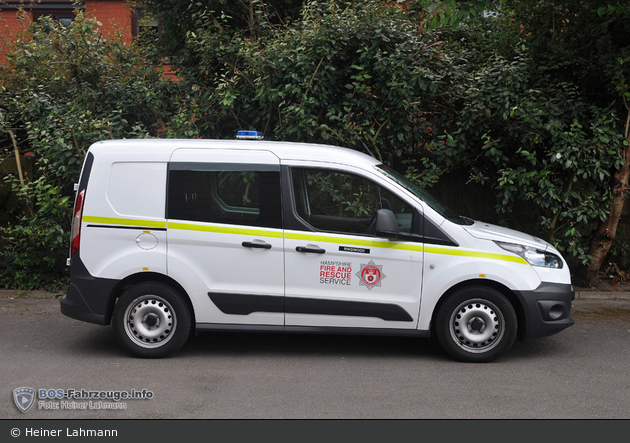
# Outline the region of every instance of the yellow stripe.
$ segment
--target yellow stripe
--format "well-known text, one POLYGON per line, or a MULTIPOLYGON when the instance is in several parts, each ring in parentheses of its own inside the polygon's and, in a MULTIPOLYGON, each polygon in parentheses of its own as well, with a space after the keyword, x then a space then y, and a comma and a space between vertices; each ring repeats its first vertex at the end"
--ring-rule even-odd
MULTIPOLYGON (((338 243, 348 245, 413 251, 422 252, 424 247, 420 244, 412 244, 347 238, 331 236, 294 233, 285 233, 285 238, 295 240, 311 241, 331 243, 338 243)), ((282 231, 274 231, 193 224, 181 223, 168 223, 169 229, 244 235, 278 238, 283 238, 282 231)), ((522 257, 509 255, 438 247, 425 246, 423 250, 427 253, 466 257, 471 257, 512 262, 522 264, 528 264, 522 257)), ((162 221, 105 217, 84 216, 83 221, 89 223, 93 223, 161 228, 167 228, 167 223, 162 221)))
POLYGON ((246 235, 279 238, 283 236, 281 231, 272 231, 241 228, 235 228, 218 226, 202 225, 182 223, 178 223, 168 222, 168 228, 182 230, 208 232, 228 234, 246 235))
POLYGON ((117 218, 107 217, 101 217, 89 216, 83 215, 83 221, 89 223, 95 223, 117 225, 140 226, 144 227, 161 228, 166 228, 166 222, 162 221, 155 221, 136 219, 117 218))
POLYGON ((529 264, 521 257, 502 254, 478 252, 479 251, 471 251, 448 248, 441 248, 426 246, 425 248, 425 252, 429 253, 447 255, 480 258, 512 262, 522 264, 529 264))

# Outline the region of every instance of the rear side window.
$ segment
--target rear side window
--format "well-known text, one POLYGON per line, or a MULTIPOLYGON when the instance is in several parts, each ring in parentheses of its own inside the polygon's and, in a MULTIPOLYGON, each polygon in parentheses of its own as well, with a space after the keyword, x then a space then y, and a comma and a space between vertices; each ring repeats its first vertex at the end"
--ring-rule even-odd
POLYGON ((282 228, 281 212, 280 179, 279 171, 261 170, 250 170, 242 165, 231 167, 215 168, 218 170, 193 170, 171 169, 168 176, 168 194, 167 215, 169 219, 275 228, 282 228))

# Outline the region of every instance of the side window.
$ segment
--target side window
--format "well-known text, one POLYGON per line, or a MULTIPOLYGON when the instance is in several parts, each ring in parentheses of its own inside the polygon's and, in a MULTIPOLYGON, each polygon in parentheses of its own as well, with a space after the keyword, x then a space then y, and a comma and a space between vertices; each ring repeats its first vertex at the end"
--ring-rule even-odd
POLYGON ((168 196, 167 217, 171 219, 277 228, 282 228, 281 211, 280 182, 279 172, 273 171, 238 170, 237 166, 228 170, 170 170, 168 178, 168 196))
POLYGON ((330 170, 304 169, 297 168, 292 170, 292 178, 296 200, 296 211, 302 219, 318 230, 359 234, 373 234, 373 219, 378 208, 378 195, 377 186, 364 178, 354 175, 330 170))
POLYGON ((318 230, 353 234, 374 235, 375 218, 377 210, 381 208, 389 209, 393 211, 398 221, 400 232, 410 234, 413 230, 413 209, 399 198, 389 191, 362 177, 352 174, 329 170, 294 168, 292 172, 293 187, 296 204, 296 211, 299 217, 318 230))
POLYGON ((72 12, 58 11, 56 12, 33 12, 33 21, 36 22, 43 17, 51 17, 55 21, 59 23, 64 27, 69 27, 75 18, 75 14, 72 12))

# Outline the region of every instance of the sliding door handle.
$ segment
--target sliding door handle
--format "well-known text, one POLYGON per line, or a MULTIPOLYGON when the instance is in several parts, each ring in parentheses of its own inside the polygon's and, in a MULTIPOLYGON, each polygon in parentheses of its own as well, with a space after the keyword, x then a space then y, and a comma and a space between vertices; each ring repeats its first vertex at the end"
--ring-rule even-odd
POLYGON ((297 248, 296 246, 296 251, 306 253, 310 253, 323 254, 326 252, 325 249, 314 247, 316 248, 310 247, 298 246, 297 248))

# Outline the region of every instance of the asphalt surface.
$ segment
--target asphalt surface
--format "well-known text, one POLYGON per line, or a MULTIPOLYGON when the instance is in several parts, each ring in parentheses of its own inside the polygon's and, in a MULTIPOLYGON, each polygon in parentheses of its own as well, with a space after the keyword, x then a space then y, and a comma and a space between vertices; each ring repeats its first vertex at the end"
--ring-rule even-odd
POLYGON ((516 343, 511 351, 495 363, 478 365, 454 362, 432 341, 403 337, 331 336, 320 335, 215 333, 194 336, 189 343, 171 358, 156 360, 135 359, 126 354, 117 343, 110 328, 77 321, 61 315, 58 300, 39 293, 12 295, 5 292, 0 300, 0 359, 1 363, 0 380, 5 389, 0 406, 0 419, 240 419, 384 419, 388 418, 455 419, 630 419, 630 349, 627 345, 630 328, 630 293, 580 294, 573 304, 572 316, 577 324, 554 336, 516 343), (25 386, 36 389, 147 390, 155 394, 153 398, 128 400, 124 410, 100 410, 46 409, 46 403, 38 403, 26 413, 19 412, 11 396, 14 389, 25 386))

